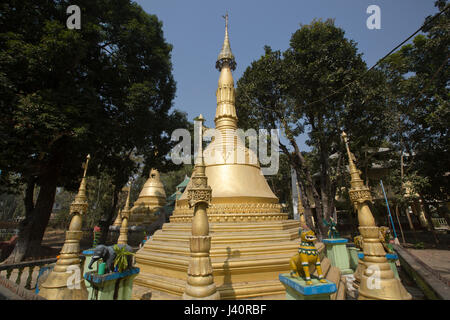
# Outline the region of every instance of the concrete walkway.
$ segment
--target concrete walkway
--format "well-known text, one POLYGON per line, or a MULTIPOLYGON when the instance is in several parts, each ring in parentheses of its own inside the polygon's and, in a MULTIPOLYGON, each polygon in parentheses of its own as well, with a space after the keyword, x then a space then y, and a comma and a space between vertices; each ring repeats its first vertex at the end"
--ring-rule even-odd
POLYGON ((435 271, 444 282, 447 282, 447 286, 450 282, 450 250, 423 249, 407 249, 408 251, 422 262, 435 271))
POLYGON ((397 245, 393 245, 396 252, 398 254, 402 270, 404 270, 415 283, 418 288, 423 292, 427 299, 436 300, 450 300, 450 284, 448 280, 449 272, 450 255, 448 250, 422 249, 424 250, 411 249, 407 249, 397 245))

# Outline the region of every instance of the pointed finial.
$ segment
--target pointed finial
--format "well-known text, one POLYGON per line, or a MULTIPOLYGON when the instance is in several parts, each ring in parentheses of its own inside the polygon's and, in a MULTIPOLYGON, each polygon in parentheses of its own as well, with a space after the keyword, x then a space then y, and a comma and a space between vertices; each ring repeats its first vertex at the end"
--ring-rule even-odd
POLYGON ((86 175, 89 161, 91 157, 90 158, 90 154, 88 154, 86 158, 86 162, 85 162, 83 167, 84 167, 83 179, 86 175))
POLYGON ((86 175, 90 158, 90 157, 89 153, 86 158, 86 161, 84 165, 84 170, 82 179, 76 196, 70 207, 70 213, 77 213, 82 214, 86 213, 88 205, 86 193, 86 175))
POLYGON ((225 20, 225 36, 223 45, 218 57, 216 64, 216 68, 220 71, 225 64, 229 66, 231 70, 235 70, 236 66, 236 64, 234 56, 231 51, 230 42, 229 44, 228 25, 228 13, 225 14, 227 15, 223 16, 222 16, 225 20))
POLYGON ((346 147, 349 160, 349 168, 351 179, 350 183, 351 187, 349 191, 349 195, 351 200, 354 204, 358 202, 371 201, 371 196, 370 191, 368 187, 364 185, 363 181, 360 176, 360 172, 357 168, 354 162, 354 155, 351 153, 348 142, 347 134, 344 131, 341 135, 344 141, 346 147))
MULTIPOLYGON (((202 130, 199 130, 199 139, 200 143, 196 163, 193 170, 192 177, 192 183, 188 189, 188 203, 190 207, 194 207, 196 202, 204 202, 209 204, 211 199, 211 189, 207 183, 207 177, 205 173, 205 166, 203 152, 201 143, 203 135, 202 130)), ((197 119, 201 121, 200 119, 204 119, 201 114, 197 119)))
POLYGON ((123 210, 125 211, 129 211, 130 207, 129 205, 130 201, 131 185, 131 181, 130 184, 128 188, 128 192, 125 205, 123 210))
POLYGON ((343 131, 341 135, 344 141, 346 148, 349 160, 349 164, 350 174, 354 174, 357 173, 359 177, 359 171, 356 167, 355 163, 354 162, 354 156, 349 147, 347 134, 343 131))
POLYGON ((201 113, 199 116, 195 118, 196 121, 200 121, 201 123, 198 134, 199 134, 199 139, 198 154, 196 164, 195 166, 199 165, 200 166, 204 166, 204 159, 202 142, 203 140, 203 123, 205 120, 201 113))
POLYGON ((223 16, 222 16, 225 20, 225 26, 227 32, 228 26, 228 12, 225 12, 227 13, 223 16))

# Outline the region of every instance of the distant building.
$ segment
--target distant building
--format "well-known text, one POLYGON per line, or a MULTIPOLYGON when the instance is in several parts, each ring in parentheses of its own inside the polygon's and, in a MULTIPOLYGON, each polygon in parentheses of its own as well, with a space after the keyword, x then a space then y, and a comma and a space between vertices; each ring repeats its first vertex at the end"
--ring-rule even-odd
POLYGON ((167 203, 165 207, 166 209, 167 207, 167 212, 171 214, 173 211, 177 200, 180 199, 190 180, 190 178, 186 175, 184 180, 179 184, 176 187, 176 192, 171 195, 167 198, 167 203))

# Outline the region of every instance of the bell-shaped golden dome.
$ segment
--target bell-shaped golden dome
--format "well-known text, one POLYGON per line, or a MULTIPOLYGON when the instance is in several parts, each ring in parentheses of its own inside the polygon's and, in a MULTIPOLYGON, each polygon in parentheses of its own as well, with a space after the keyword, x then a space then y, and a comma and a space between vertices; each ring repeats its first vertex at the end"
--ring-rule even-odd
POLYGON ((159 172, 155 169, 151 169, 149 178, 145 183, 141 191, 137 200, 135 201, 134 206, 135 207, 143 205, 147 207, 163 206, 166 202, 166 194, 164 188, 164 186, 161 181, 159 172))
POLYGON ((138 225, 142 224, 146 224, 156 219, 157 218, 150 215, 155 212, 166 204, 166 194, 164 188, 164 186, 161 181, 159 172, 155 169, 151 169, 149 178, 145 183, 140 193, 138 199, 134 203, 134 205, 131 211, 130 223, 138 225))

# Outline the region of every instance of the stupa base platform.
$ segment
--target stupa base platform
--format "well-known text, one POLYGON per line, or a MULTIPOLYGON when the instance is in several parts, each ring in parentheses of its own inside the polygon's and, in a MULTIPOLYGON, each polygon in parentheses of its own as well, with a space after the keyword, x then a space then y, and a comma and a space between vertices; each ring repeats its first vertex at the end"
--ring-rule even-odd
MULTIPOLYGON (((265 299, 275 299, 277 296, 280 300, 284 300, 284 295, 285 291, 283 286, 279 280, 265 280, 267 281, 234 283, 231 285, 223 285, 216 288, 220 292, 221 300, 250 299, 261 299, 265 296, 265 299)), ((176 300, 180 299, 185 290, 186 281, 149 274, 147 274, 138 283, 141 288, 140 292, 144 292, 143 287, 152 292, 152 300, 176 300)), ((133 295, 135 299, 139 299, 139 292, 133 295)))
MULTIPOLYGON (((299 237, 299 222, 295 220, 283 220, 278 221, 231 223, 210 223, 210 233, 212 237, 210 254, 215 284, 221 295, 221 299, 246 299, 283 296, 285 292, 284 288, 278 279, 278 274, 289 272, 289 260, 298 251, 299 237)), ((190 258, 189 239, 191 235, 191 223, 172 222, 164 224, 162 229, 155 233, 152 240, 147 242, 136 254, 136 262, 141 271, 139 275, 135 280, 134 285, 146 288, 152 292, 152 299, 158 299, 156 292, 181 297, 185 289, 188 263, 190 258)))
MULTIPOLYGON (((146 300, 145 295, 148 295, 148 293, 151 293, 150 298, 152 300, 181 300, 183 296, 171 294, 154 289, 150 289, 146 287, 134 285, 133 287, 132 300, 146 300)), ((285 293, 267 295, 257 296, 244 298, 241 300, 285 300, 285 293)), ((220 288, 219 291, 220 293, 220 288)))

